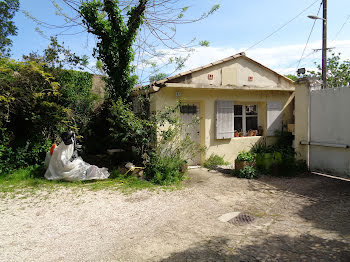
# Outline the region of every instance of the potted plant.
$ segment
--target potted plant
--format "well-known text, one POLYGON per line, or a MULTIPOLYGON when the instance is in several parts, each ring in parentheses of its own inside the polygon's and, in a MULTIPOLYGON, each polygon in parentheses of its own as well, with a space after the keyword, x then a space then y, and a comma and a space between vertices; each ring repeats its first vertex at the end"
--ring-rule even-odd
POLYGON ((236 129, 234 132, 234 137, 239 137, 239 133, 236 129))
POLYGON ((255 155, 249 152, 245 152, 243 151, 239 153, 235 161, 235 170, 239 171, 247 166, 253 166, 254 164, 255 159, 255 155))
POLYGON ((239 133, 239 137, 243 137, 243 131, 240 131, 239 133))

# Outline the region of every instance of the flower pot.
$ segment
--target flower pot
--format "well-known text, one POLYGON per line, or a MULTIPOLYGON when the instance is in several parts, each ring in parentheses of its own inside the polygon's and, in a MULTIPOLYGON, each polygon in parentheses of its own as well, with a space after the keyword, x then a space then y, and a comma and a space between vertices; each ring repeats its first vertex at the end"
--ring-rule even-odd
POLYGON ((235 160, 235 170, 239 171, 239 170, 243 169, 247 166, 253 166, 254 164, 254 162, 245 161, 241 161, 235 160))

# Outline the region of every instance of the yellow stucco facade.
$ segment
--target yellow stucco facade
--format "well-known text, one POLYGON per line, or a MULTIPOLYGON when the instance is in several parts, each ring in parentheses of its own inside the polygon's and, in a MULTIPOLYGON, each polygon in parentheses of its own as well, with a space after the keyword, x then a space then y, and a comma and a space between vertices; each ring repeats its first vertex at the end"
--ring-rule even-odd
MULTIPOLYGON (((294 97, 295 91, 294 82, 251 59, 246 57, 244 53, 241 53, 222 60, 161 80, 150 85, 147 92, 150 94, 150 110, 153 112, 161 110, 166 106, 175 106, 180 99, 183 103, 194 103, 199 104, 200 120, 200 144, 206 148, 206 152, 201 157, 202 164, 212 154, 223 156, 226 161, 233 163, 235 159, 240 151, 249 151, 256 143, 261 142, 271 143, 275 138, 272 136, 267 136, 267 127, 268 123, 267 114, 267 108, 269 103, 278 102, 282 107, 279 114, 282 115, 282 126, 287 129, 288 124, 294 124, 294 97), (258 115, 258 126, 261 126, 263 130, 263 136, 234 137, 227 139, 217 139, 216 132, 216 101, 232 101, 236 105, 257 105, 258 115)), ((135 91, 135 95, 143 91, 139 89, 135 91)))
POLYGON ((283 115, 283 125, 294 123, 293 116, 293 110, 294 106, 291 100, 293 92, 275 91, 262 91, 240 90, 228 90, 177 88, 163 88, 159 91, 151 95, 151 111, 161 110, 165 106, 175 106, 180 99, 183 103, 199 103, 200 107, 200 141, 201 145, 206 147, 206 151, 201 157, 202 164, 211 154, 216 154, 224 157, 225 161, 233 163, 235 159, 240 151, 249 151, 256 143, 265 141, 269 144, 274 139, 273 137, 257 136, 237 137, 229 139, 216 139, 215 132, 215 123, 216 115, 215 102, 218 100, 228 100, 232 101, 236 104, 248 105, 255 104, 258 106, 258 125, 263 127, 264 134, 266 134, 267 117, 266 110, 267 101, 278 101, 282 102, 284 106, 283 115))

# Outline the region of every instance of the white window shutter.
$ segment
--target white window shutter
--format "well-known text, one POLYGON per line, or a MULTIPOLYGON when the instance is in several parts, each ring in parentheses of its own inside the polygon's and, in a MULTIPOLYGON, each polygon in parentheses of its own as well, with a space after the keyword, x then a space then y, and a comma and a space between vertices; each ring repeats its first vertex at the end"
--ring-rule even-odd
POLYGON ((234 136, 234 102, 232 101, 216 101, 216 139, 226 139, 233 138, 234 136))
POLYGON ((282 103, 280 102, 267 102, 267 136, 273 136, 275 135, 275 131, 281 131, 282 129, 282 103))

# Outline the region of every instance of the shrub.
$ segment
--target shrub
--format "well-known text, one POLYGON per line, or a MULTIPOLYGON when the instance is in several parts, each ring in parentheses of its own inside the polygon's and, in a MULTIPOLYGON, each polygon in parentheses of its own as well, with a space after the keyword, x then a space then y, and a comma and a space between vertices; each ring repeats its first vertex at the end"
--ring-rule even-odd
POLYGON ((222 165, 226 165, 230 163, 224 161, 223 157, 220 156, 215 154, 212 154, 204 163, 203 165, 205 168, 212 169, 217 166, 222 165))
POLYGON ((185 169, 186 161, 179 156, 171 157, 163 157, 159 155, 155 154, 151 154, 150 159, 146 167, 145 172, 145 178, 153 183, 163 185, 167 185, 179 182, 183 180, 185 173, 185 169))
POLYGON ((248 152, 243 152, 243 151, 239 153, 236 159, 238 161, 243 162, 241 161, 253 162, 255 159, 255 154, 248 152))
POLYGON ((269 153, 273 153, 274 149, 272 146, 268 146, 265 144, 260 142, 260 143, 255 144, 252 148, 251 151, 251 153, 256 154, 262 154, 269 153))
POLYGON ((245 166, 244 168, 238 171, 234 170, 233 172, 234 172, 233 174, 238 177, 241 178, 251 179, 256 177, 258 176, 257 171, 254 167, 250 166, 245 166))

